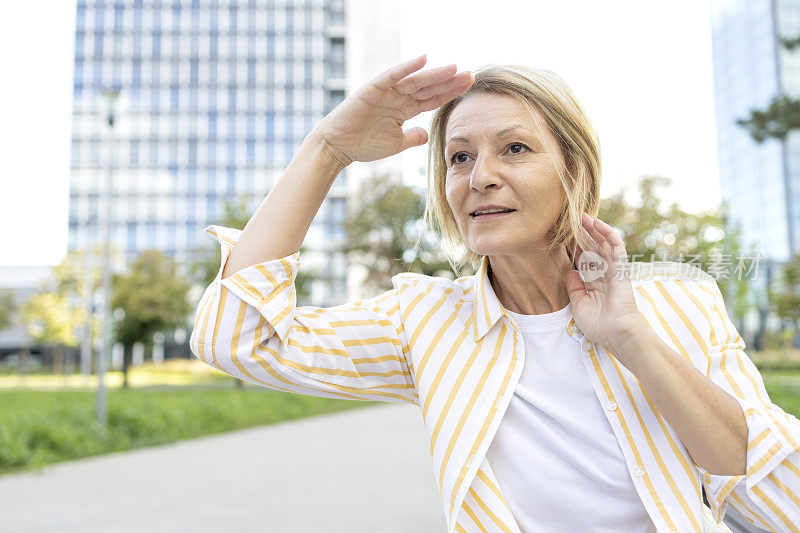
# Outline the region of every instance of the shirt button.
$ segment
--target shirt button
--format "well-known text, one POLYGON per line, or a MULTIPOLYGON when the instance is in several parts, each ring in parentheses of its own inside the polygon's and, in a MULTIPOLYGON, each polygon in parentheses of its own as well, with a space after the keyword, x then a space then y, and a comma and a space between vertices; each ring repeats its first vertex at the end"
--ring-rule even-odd
POLYGON ((584 349, 588 350, 592 349, 593 345, 593 343, 592 342, 587 340, 588 341, 584 341, 583 344, 584 349))
POLYGON ((645 469, 641 467, 637 467, 635 470, 635 474, 639 477, 643 477, 645 474, 645 469))
POLYGON ((617 403, 613 401, 609 401, 607 404, 607 408, 610 410, 616 410, 617 406, 617 403))

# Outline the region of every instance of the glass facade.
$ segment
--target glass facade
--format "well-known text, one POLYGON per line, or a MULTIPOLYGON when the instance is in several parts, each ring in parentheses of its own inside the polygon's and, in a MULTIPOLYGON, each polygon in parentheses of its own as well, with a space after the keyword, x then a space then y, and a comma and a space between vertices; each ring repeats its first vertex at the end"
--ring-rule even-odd
MULTIPOLYGON (((111 172, 112 244, 123 250, 128 261, 148 247, 160 249, 183 264, 189 260, 196 249, 215 244, 202 230, 209 224, 220 223, 223 202, 247 194, 255 208, 293 156, 305 136, 322 117, 345 96, 339 79, 344 77, 344 2, 335 0, 78 0, 76 18, 69 229, 69 250, 84 248, 101 241, 107 178, 111 172), (109 87, 120 89, 113 132, 106 126, 102 89, 109 87)), ((334 248, 341 240, 347 188, 345 171, 335 182, 306 238, 304 262, 322 273, 311 297, 316 305, 327 305, 345 300, 347 265, 334 248)))
MULTIPOLYGON (((800 253, 800 132, 793 132, 787 137, 784 148, 784 176, 786 200, 787 236, 790 243, 788 252, 792 254, 800 253)), ((779 81, 781 92, 793 97, 800 97, 800 50, 796 49, 791 51, 782 46, 778 46, 779 81)), ((777 36, 794 39, 800 35, 800 5, 795 1, 781 0, 774 2, 776 29, 777 36)))
POLYGON ((791 243, 792 229, 798 229, 797 219, 791 216, 791 209, 800 207, 800 201, 791 198, 787 169, 800 165, 800 153, 791 161, 793 138, 784 143, 776 139, 770 139, 760 144, 755 142, 744 128, 736 124, 736 119, 748 117, 751 109, 763 109, 782 90, 786 73, 782 71, 786 64, 778 48, 776 33, 781 26, 777 17, 788 2, 769 0, 716 0, 713 5, 712 25, 716 114, 722 202, 726 204, 732 219, 741 229, 744 243, 753 244, 763 257, 783 261, 787 259, 792 248, 797 249, 797 242, 791 243))

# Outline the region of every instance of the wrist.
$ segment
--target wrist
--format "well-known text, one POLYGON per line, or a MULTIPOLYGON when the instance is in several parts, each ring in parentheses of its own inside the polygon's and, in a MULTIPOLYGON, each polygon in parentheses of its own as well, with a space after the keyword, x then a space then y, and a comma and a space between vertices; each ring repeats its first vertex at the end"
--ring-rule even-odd
POLYGON ((305 138, 303 143, 308 145, 319 154, 320 158, 328 165, 335 169, 338 173, 354 161, 349 158, 331 144, 325 137, 316 130, 312 130, 305 138))
POLYGON ((611 335, 612 342, 610 347, 615 354, 623 355, 631 350, 636 351, 643 340, 647 339, 654 333, 644 321, 639 317, 627 321, 621 322, 611 335))

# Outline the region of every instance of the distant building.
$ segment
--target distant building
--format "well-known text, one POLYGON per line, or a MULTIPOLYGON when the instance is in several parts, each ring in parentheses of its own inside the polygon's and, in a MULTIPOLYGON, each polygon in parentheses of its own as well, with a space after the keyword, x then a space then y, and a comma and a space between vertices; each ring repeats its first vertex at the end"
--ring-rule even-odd
POLYGON ((800 251, 800 132, 794 132, 784 141, 770 139, 761 144, 756 143, 745 129, 736 124, 736 119, 749 117, 751 109, 765 109, 773 97, 783 93, 796 97, 800 95, 800 49, 790 52, 780 45, 778 37, 795 38, 800 36, 800 3, 792 0, 712 0, 712 32, 718 151, 722 200, 734 224, 740 227, 746 248, 752 243, 762 256, 758 278, 755 284, 763 303, 767 283, 773 281, 779 264, 800 251))
MULTIPOLYGON (((113 167, 112 204, 112 243, 129 260, 146 248, 158 248, 185 265, 196 249, 217 245, 202 230, 206 225, 220 223, 223 202, 246 194, 254 211, 290 160, 307 132, 345 96, 345 0, 132 0, 124 2, 77 0, 75 45, 72 154, 68 250, 88 247, 103 240, 104 198, 109 167, 113 167), (100 91, 107 86, 121 90, 115 127, 115 150, 111 150, 100 91)), ((312 285, 312 300, 317 306, 343 302, 347 294, 347 263, 335 248, 342 239, 348 178, 346 170, 335 182, 309 232, 303 264, 317 269, 321 277, 312 285)))

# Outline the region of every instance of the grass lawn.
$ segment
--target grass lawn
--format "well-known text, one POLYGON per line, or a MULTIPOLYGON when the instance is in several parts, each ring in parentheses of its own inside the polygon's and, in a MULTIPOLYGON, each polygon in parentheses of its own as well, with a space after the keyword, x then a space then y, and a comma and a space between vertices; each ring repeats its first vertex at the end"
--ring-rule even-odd
MULTIPOLYGON (((120 372, 111 372, 106 375, 108 426, 102 429, 94 420, 96 378, 92 376, 29 375, 23 378, 17 375, 0 375, 0 475, 82 457, 168 443, 186 439, 374 404, 370 402, 329 399, 278 392, 248 384, 242 388, 235 388, 233 379, 198 361, 178 360, 132 368, 129 377, 131 389, 120 389, 121 377, 120 372)), ((800 367, 760 371, 772 401, 787 412, 800 418, 800 367)))
POLYGON ((762 376, 764 379, 765 386, 772 402, 780 407, 786 412, 800 418, 800 372, 795 371, 793 374, 786 371, 772 373, 762 372, 762 376))
MULTIPOLYGON (((233 378, 196 359, 174 359, 159 363, 150 363, 130 368, 129 373, 129 387, 142 387, 158 385, 225 385, 233 383, 233 378)), ((77 373, 67 375, 50 373, 34 373, 22 374, 14 372, 0 372, 0 389, 84 389, 97 390, 97 375, 88 376, 77 373)), ((106 371, 104 381, 107 388, 120 388, 123 382, 122 371, 106 371)))
POLYGON ((373 402, 330 399, 277 392, 258 387, 233 388, 232 380, 228 378, 230 388, 184 387, 167 387, 120 389, 109 389, 107 397, 108 425, 102 429, 94 419, 95 392, 90 390, 0 390, 0 474, 29 469, 52 463, 105 453, 156 445, 244 428, 369 405, 373 402))

